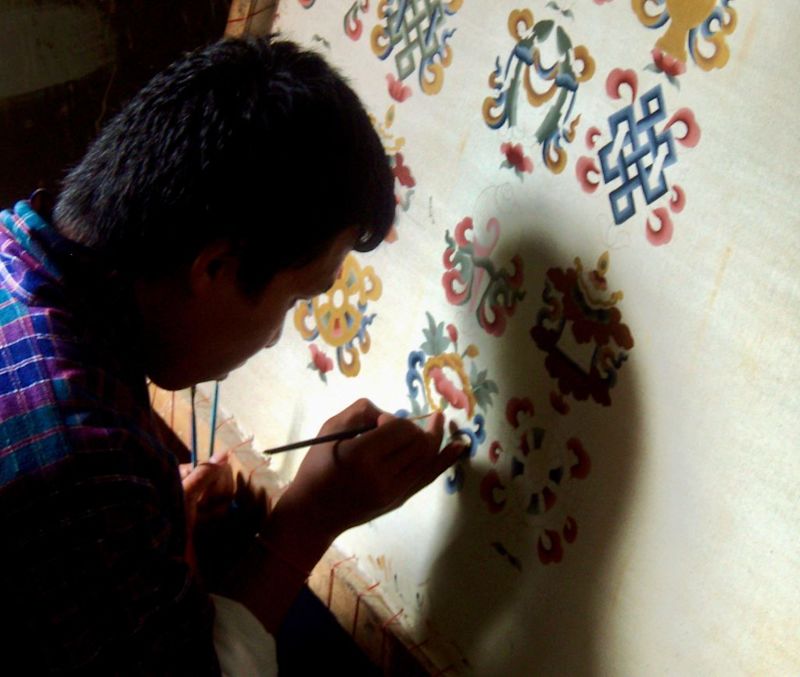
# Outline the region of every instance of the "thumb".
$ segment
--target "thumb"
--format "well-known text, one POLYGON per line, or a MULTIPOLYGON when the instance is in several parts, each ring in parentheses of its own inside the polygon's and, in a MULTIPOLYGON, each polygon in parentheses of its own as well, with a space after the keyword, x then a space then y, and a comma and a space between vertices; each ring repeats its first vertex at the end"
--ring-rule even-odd
POLYGON ((450 467, 460 460, 466 457, 471 445, 462 437, 458 437, 449 443, 433 458, 431 463, 421 477, 417 486, 417 490, 426 486, 432 482, 450 467))

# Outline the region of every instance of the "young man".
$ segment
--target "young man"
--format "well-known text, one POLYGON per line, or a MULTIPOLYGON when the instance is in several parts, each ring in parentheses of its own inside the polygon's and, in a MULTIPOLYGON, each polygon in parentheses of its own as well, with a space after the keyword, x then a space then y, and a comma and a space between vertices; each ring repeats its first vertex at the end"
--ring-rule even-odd
MULTIPOLYGON (((393 179, 383 149, 357 96, 321 58, 289 43, 266 40, 227 40, 185 56, 151 81, 106 127, 68 177, 51 216, 42 195, 0 214, 0 606, 0 667, 21 666, 26 674, 65 672, 112 674, 218 674, 221 637, 237 631, 223 625, 231 604, 212 600, 195 567, 193 535, 196 516, 221 502, 226 513, 235 487, 224 458, 180 474, 168 437, 149 406, 145 377, 170 390, 221 377, 279 338, 285 314, 298 301, 328 289, 349 250, 367 251, 379 245, 394 219, 393 179)), ((444 423, 438 414, 424 431, 361 400, 326 422, 322 433, 373 423, 375 430, 348 441, 311 448, 295 479, 260 530, 256 548, 244 554, 223 589, 241 597, 236 581, 257 576, 263 593, 256 610, 266 630, 274 631, 316 561, 339 533, 397 506, 449 467, 464 450, 459 442, 440 449, 444 423)), ((261 629, 249 623, 258 650, 261 629)))

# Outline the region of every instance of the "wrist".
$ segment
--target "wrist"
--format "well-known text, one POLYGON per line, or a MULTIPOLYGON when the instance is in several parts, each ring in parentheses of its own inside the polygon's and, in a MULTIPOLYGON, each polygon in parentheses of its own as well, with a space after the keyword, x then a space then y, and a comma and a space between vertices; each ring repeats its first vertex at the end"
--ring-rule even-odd
POLYGON ((275 506, 260 536, 269 546, 297 569, 304 572, 310 571, 339 534, 339 530, 327 525, 312 513, 294 501, 292 496, 287 491, 275 506))

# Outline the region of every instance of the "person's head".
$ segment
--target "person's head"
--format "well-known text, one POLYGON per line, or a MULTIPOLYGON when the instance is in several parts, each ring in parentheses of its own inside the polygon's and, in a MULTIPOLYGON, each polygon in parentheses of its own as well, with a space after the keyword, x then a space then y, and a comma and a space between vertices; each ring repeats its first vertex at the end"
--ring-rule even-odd
POLYGON ((220 376, 278 336, 285 313, 296 298, 324 291, 348 250, 368 251, 379 245, 392 225, 395 211, 394 180, 383 147, 354 91, 320 56, 288 42, 266 39, 224 40, 184 56, 150 81, 101 132, 82 160, 67 176, 53 215, 60 232, 97 252, 113 271, 134 284, 148 340, 151 377, 169 388, 220 376))

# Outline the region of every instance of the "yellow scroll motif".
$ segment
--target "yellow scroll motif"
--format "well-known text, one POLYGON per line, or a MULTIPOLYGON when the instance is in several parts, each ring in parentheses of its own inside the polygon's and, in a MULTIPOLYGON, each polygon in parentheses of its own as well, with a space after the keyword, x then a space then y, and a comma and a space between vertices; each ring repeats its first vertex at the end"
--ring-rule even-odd
MULTIPOLYGON (((633 9, 642 24, 650 28, 655 28, 666 12, 669 17, 669 24, 665 33, 656 41, 656 48, 685 64, 688 59, 688 48, 691 31, 698 28, 712 15, 718 4, 718 0, 666 0, 666 10, 659 4, 656 15, 649 13, 647 7, 652 4, 652 0, 631 0, 633 9)), ((732 7, 724 7, 724 19, 716 32, 707 37, 701 36, 699 32, 694 33, 692 45, 693 57, 700 68, 707 71, 716 68, 723 68, 727 63, 731 55, 725 38, 735 30, 737 23, 737 13, 732 7), (698 47, 700 40, 713 46, 713 53, 709 56, 702 55, 698 47)))
POLYGON ((370 340, 367 328, 369 320, 365 316, 367 304, 380 298, 383 286, 371 266, 361 267, 352 252, 346 257, 334 284, 329 290, 310 301, 298 304, 294 316, 294 325, 305 340, 313 340, 318 337, 330 346, 337 349, 337 359, 339 368, 345 376, 356 376, 360 370, 360 353, 367 353, 370 347, 370 340))
POLYGON ((572 143, 581 115, 570 118, 579 86, 592 78, 596 70, 595 60, 585 45, 574 45, 564 29, 551 20, 536 21, 530 9, 517 9, 510 12, 507 21, 507 29, 516 44, 503 71, 499 58, 495 68, 489 76, 489 85, 494 93, 485 98, 482 105, 483 119, 490 128, 499 129, 506 125, 513 127, 517 122, 517 92, 524 90, 528 104, 536 109, 551 103, 536 133, 536 140, 542 147, 545 166, 555 175, 563 172, 567 164, 567 153, 560 142, 572 143), (554 34, 559 56, 551 65, 542 65, 542 52, 538 47, 554 34), (535 82, 541 82, 542 91, 536 88, 535 82))
POLYGON ((390 130, 394 122, 395 112, 395 107, 393 103, 387 110, 383 122, 378 121, 376 117, 370 113, 369 116, 370 121, 381 139, 387 154, 392 155, 400 151, 405 145, 405 137, 395 136, 390 130))
POLYGON ((471 387, 470 380, 465 370, 462 359, 457 353, 443 353, 429 358, 425 364, 423 370, 423 379, 425 386, 426 396, 427 400, 435 410, 442 410, 443 406, 433 396, 431 388, 431 383, 432 379, 431 370, 435 368, 443 369, 448 368, 452 369, 459 377, 461 389, 467 399, 468 404, 467 413, 468 418, 472 418, 476 404, 476 399, 471 387))

